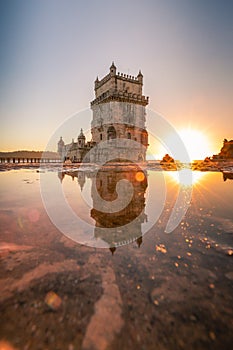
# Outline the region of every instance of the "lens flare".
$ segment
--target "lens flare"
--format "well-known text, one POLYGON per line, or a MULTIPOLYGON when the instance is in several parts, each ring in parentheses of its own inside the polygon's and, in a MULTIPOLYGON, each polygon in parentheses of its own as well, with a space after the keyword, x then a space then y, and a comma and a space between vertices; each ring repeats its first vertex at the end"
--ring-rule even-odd
POLYGON ((135 177, 136 181, 140 182, 144 181, 145 177, 144 173, 141 171, 140 171, 136 173, 135 177))
POLYGON ((0 340, 0 350, 17 350, 11 343, 5 340, 0 340))

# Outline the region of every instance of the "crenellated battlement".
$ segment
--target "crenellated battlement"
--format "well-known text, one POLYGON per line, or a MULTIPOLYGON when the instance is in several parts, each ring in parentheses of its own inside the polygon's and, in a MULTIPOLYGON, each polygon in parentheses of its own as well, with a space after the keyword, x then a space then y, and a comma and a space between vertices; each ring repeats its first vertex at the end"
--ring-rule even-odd
MULTIPOLYGON (((126 74, 118 72, 114 77, 117 77, 115 78, 120 79, 128 82, 132 82, 138 84, 142 84, 142 82, 138 76, 133 76, 126 74)), ((105 84, 108 80, 112 78, 111 74, 110 73, 108 74, 100 80, 97 79, 95 82, 95 89, 99 88, 100 87, 105 84)))
POLYGON ((123 80, 132 81, 137 83, 141 83, 140 82, 138 78, 138 76, 136 77, 137 76, 133 76, 126 74, 118 72, 117 75, 117 77, 123 79, 123 80))
MULTIPOLYGON (((108 92, 111 95, 115 95, 116 93, 120 94, 124 93, 142 97, 143 76, 140 70, 138 76, 134 76, 118 72, 113 62, 110 68, 110 72, 100 80, 97 78, 95 82, 95 95, 96 99, 103 99, 103 94, 108 92)), ((137 97, 133 97, 133 99, 138 101, 144 98, 137 97)))

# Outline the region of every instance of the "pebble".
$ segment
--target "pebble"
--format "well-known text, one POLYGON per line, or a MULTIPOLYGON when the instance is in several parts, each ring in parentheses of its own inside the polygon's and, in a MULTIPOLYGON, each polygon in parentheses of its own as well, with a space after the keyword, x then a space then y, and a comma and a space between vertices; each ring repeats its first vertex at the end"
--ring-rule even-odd
POLYGON ((197 320, 196 316, 192 314, 190 317, 190 319, 192 322, 196 322, 197 320))
POLYGON ((33 334, 36 330, 36 325, 32 325, 31 330, 31 331, 33 334))
POLYGON ((231 271, 225 274, 226 279, 227 278, 231 280, 233 280, 233 271, 231 271))
POLYGON ((210 339, 214 341, 216 340, 216 336, 214 332, 212 331, 210 331, 209 334, 210 339))
POLYGON ((61 299, 55 292, 51 291, 49 292, 48 292, 45 298, 45 302, 50 308, 51 309, 55 311, 59 309, 62 303, 62 301, 61 299))

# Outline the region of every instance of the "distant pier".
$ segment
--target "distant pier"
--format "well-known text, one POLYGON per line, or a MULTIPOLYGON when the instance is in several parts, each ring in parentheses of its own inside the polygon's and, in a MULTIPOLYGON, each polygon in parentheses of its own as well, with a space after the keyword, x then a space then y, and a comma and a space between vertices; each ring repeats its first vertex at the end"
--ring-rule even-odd
POLYGON ((60 163, 63 161, 62 160, 60 156, 57 152, 41 151, 14 151, 12 152, 0 152, 0 164, 32 164, 53 163, 60 163))
POLYGON ((30 158, 12 157, 1 157, 0 159, 0 163, 3 164, 12 164, 29 163, 62 163, 62 160, 57 158, 30 158))

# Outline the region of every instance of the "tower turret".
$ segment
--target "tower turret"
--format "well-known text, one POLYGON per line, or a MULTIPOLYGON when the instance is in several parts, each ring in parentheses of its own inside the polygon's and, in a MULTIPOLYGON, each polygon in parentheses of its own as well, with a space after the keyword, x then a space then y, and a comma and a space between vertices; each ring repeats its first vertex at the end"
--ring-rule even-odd
POLYGON ((65 144, 61 136, 60 139, 58 143, 58 146, 57 151, 61 157, 63 155, 64 151, 65 144))
POLYGON ((83 130, 81 127, 80 133, 78 137, 78 145, 79 147, 83 147, 85 146, 85 142, 86 138, 84 134, 83 135, 83 130))
POLYGON ((115 67, 114 62, 112 62, 112 64, 110 68, 110 74, 111 76, 115 76, 116 74, 116 65, 115 67))
POLYGON ((137 76, 138 80, 140 84, 143 84, 143 76, 141 72, 141 70, 139 70, 139 72, 137 76))
POLYGON ((99 88, 98 87, 99 80, 97 75, 97 77, 95 81, 95 89, 99 88))
POLYGON ((85 184, 86 179, 85 178, 85 172, 78 172, 78 176, 77 180, 81 190, 82 191, 85 184))

